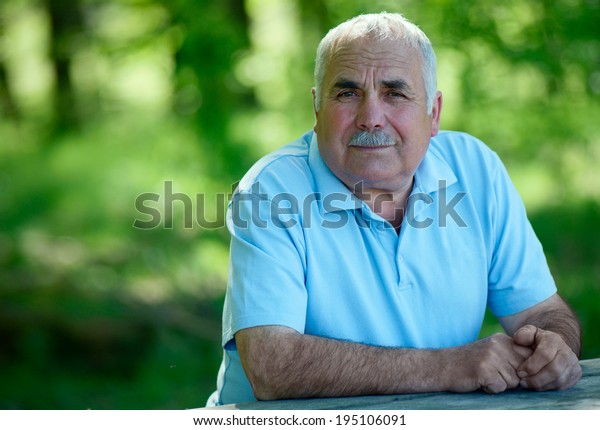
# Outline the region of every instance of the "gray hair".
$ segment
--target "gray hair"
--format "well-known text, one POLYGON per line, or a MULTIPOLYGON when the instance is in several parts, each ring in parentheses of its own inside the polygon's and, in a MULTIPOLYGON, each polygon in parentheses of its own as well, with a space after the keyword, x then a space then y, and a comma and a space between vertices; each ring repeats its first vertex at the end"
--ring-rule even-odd
POLYGON ((321 41, 317 49, 314 72, 316 97, 316 109, 319 110, 322 96, 322 85, 328 60, 332 51, 342 42, 356 40, 365 37, 372 37, 378 40, 400 40, 405 44, 416 49, 421 53, 422 61, 422 72, 427 104, 427 113, 431 114, 437 89, 436 66, 436 57, 428 37, 414 24, 409 21, 400 14, 381 12, 383 13, 359 15, 331 29, 321 41))

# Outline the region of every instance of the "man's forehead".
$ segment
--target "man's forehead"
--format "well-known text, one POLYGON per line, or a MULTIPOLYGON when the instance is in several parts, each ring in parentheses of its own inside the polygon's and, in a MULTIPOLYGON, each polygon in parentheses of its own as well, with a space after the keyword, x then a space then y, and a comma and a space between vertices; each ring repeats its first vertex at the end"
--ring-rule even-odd
POLYGON ((400 40, 374 40, 366 38, 348 41, 343 41, 333 46, 326 64, 331 68, 342 67, 370 66, 391 68, 395 67, 406 68, 411 66, 415 63, 419 63, 420 59, 418 51, 400 40))
POLYGON ((326 73, 329 83, 334 85, 337 80, 351 80, 367 71, 375 71, 381 80, 387 81, 399 79, 406 79, 411 73, 419 71, 420 57, 417 51, 399 40, 374 41, 366 39, 342 42, 333 48, 327 62, 326 73))

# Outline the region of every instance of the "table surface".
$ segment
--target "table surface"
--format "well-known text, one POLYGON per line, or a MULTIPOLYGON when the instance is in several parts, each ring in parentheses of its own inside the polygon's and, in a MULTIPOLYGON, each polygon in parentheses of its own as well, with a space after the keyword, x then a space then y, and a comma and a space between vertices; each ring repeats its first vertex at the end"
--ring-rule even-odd
POLYGON ((521 389, 517 389, 497 394, 488 394, 481 392, 477 392, 461 394, 444 392, 440 393, 410 394, 333 398, 321 398, 294 400, 265 401, 227 405, 209 409, 288 410, 447 410, 468 410, 491 409, 499 410, 506 409, 514 410, 525 409, 600 409, 600 358, 581 361, 583 376, 576 386, 568 390, 558 391, 537 392, 521 389))

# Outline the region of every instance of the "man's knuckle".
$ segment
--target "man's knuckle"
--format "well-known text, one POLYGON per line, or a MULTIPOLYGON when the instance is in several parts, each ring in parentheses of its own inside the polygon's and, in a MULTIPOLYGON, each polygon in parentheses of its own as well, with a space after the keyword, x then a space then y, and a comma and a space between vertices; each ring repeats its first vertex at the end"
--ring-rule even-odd
POLYGON ((483 378, 489 373, 487 361, 484 356, 483 359, 478 362, 474 365, 474 368, 475 374, 479 376, 481 378, 483 378))
POLYGON ((532 390, 537 391, 541 391, 542 384, 540 382, 538 378, 532 378, 528 380, 528 387, 532 390))
POLYGON ((545 349, 540 349, 538 352, 539 357, 548 363, 552 361, 553 361, 556 356, 556 351, 552 350, 553 349, 543 348, 545 349))
POLYGON ((509 389, 516 388, 520 383, 520 379, 517 375, 513 373, 508 377, 507 384, 509 389))

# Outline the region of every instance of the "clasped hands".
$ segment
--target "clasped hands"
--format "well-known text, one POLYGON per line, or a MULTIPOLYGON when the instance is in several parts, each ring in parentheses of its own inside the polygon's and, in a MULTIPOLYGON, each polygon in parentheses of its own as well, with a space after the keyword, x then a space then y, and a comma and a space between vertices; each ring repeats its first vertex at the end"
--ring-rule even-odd
POLYGON ((532 325, 526 325, 516 330, 512 337, 499 333, 460 348, 464 354, 460 354, 458 365, 462 379, 455 378, 450 391, 463 392, 481 389, 489 393, 496 393, 521 386, 535 391, 562 390, 574 386, 581 377, 581 368, 577 356, 558 334, 532 325))

